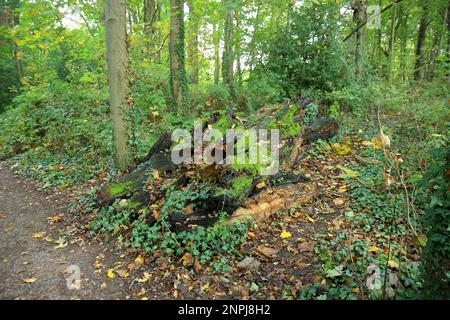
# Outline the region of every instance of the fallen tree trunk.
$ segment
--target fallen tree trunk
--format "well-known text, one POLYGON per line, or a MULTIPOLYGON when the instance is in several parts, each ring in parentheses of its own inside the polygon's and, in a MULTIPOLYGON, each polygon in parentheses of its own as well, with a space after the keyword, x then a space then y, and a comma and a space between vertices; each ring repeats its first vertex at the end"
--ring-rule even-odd
MULTIPOLYGON (((308 97, 271 108, 264 108, 247 120, 241 118, 230 109, 213 115, 203 126, 203 131, 213 127, 223 131, 230 128, 249 129, 280 129, 279 160, 279 172, 269 176, 261 175, 256 169, 259 165, 243 166, 218 163, 210 164, 185 164, 177 165, 171 160, 170 151, 172 147, 171 133, 163 133, 140 164, 116 180, 105 185, 98 193, 98 206, 107 206, 121 200, 127 207, 137 211, 143 208, 151 208, 153 214, 146 220, 150 223, 164 215, 173 230, 183 230, 200 225, 207 226, 216 222, 220 213, 225 213, 230 216, 229 221, 235 221, 253 214, 256 219, 264 218, 272 211, 286 209, 301 198, 305 201, 313 196, 314 191, 308 189, 307 179, 298 169, 306 147, 317 139, 329 139, 337 133, 338 125, 334 119, 317 119, 309 126, 301 127, 304 109, 312 102, 308 97), (288 192, 290 196, 279 196, 280 192, 288 192), (292 192, 296 187, 298 192, 292 192), (279 201, 282 206, 276 206, 279 201)), ((223 151, 228 152, 227 145, 223 143, 223 151)), ((233 149, 237 145, 239 138, 234 142, 233 149)))

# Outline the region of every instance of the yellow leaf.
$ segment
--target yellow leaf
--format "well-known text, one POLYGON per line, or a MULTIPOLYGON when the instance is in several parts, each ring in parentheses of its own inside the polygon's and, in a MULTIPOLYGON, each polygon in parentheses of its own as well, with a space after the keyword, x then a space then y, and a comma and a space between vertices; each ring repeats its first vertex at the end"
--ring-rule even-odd
POLYGON ((281 234, 280 233, 280 237, 283 239, 286 239, 292 237, 292 234, 291 233, 284 230, 283 230, 281 234))
POLYGON ((144 258, 142 256, 138 256, 135 260, 136 264, 137 263, 143 264, 144 262, 144 258))
POLYGON ((47 236, 47 238, 46 236, 43 240, 47 241, 48 242, 53 242, 53 239, 52 238, 47 236))
POLYGON ((368 249, 369 252, 376 252, 381 251, 379 250, 381 249, 376 246, 369 246, 368 249))
POLYGON ((310 221, 312 223, 316 223, 314 222, 316 221, 307 214, 305 214, 305 215, 309 222, 310 221))
POLYGON ((266 186, 265 182, 260 182, 262 183, 258 183, 256 186, 256 188, 261 189, 265 187, 266 187, 266 186))
POLYGON ((344 176, 340 176, 344 178, 346 177, 353 178, 354 178, 359 176, 360 175, 356 172, 350 169, 340 165, 338 165, 337 168, 344 172, 344 176))
POLYGON ((39 232, 35 233, 31 236, 34 238, 39 238, 43 237, 46 233, 47 232, 39 232))
POLYGON ((332 146, 335 151, 336 154, 342 156, 348 155, 351 154, 352 150, 351 147, 351 143, 347 141, 346 141, 341 144, 337 143, 333 144, 332 146))
POLYGON ((114 269, 109 269, 107 272, 107 276, 112 279, 115 277, 114 269))
POLYGON ((335 198, 337 199, 333 199, 335 200, 333 201, 335 205, 342 205, 344 204, 344 200, 340 198, 335 198))
POLYGON ((34 277, 31 278, 27 278, 23 279, 23 282, 28 283, 33 283, 38 279, 34 277))
POLYGON ((378 138, 380 137, 374 137, 371 141, 372 144, 376 150, 378 150, 382 149, 383 144, 382 143, 380 139, 378 138))
POLYGON ((209 288, 209 284, 206 284, 202 286, 201 289, 203 291, 207 291, 209 288))
POLYGON ((362 141, 362 145, 367 146, 371 146, 374 144, 370 141, 362 141))
POLYGON ((389 267, 395 269, 399 270, 400 266, 399 268, 399 263, 397 263, 397 262, 393 260, 389 260, 388 263, 389 267))
POLYGON ((152 174, 154 179, 156 180, 160 180, 160 174, 158 170, 153 170, 152 174))

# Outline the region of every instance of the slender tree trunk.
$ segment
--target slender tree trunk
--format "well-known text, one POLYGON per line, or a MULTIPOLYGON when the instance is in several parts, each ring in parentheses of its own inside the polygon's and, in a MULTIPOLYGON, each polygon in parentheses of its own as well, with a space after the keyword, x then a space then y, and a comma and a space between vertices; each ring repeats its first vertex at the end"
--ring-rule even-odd
POLYGON ((172 98, 172 105, 179 115, 187 114, 188 110, 187 89, 187 83, 185 67, 185 48, 184 41, 185 37, 184 24, 184 0, 171 0, 170 3, 171 14, 170 31, 169 56, 170 60, 170 86, 172 98))
POLYGON ((189 62, 191 66, 192 71, 190 75, 190 83, 197 84, 199 80, 199 75, 200 71, 199 66, 199 33, 200 29, 199 22, 199 18, 196 14, 196 8, 192 0, 188 0, 189 14, 189 23, 191 35, 189 39, 189 62))
POLYGON ((225 17, 224 38, 224 48, 222 62, 222 73, 223 81, 229 88, 232 99, 236 98, 235 97, 234 78, 234 63, 233 40, 233 33, 234 29, 233 25, 234 21, 234 10, 228 7, 226 13, 225 17))
POLYGON ((396 30, 397 10, 397 4, 394 3, 393 5, 391 19, 390 33, 390 37, 388 51, 388 67, 387 78, 389 81, 392 77, 393 68, 394 54, 395 35, 396 30))
MULTIPOLYGON (((365 28, 361 28, 356 34, 355 54, 356 74, 358 79, 362 79, 364 71, 365 60, 366 32, 365 28)), ((357 26, 361 25, 363 23, 367 20, 367 0, 353 0, 351 4, 353 11, 353 20, 357 26)))
POLYGON ((220 77, 220 51, 221 31, 220 24, 218 23, 213 25, 214 42, 214 83, 216 86, 219 85, 220 77))
POLYGON ((126 122, 126 113, 129 108, 128 97, 129 84, 127 75, 129 66, 127 40, 126 21, 126 0, 106 0, 105 9, 106 54, 107 58, 109 87, 110 95, 110 103, 113 132, 113 143, 117 165, 121 170, 131 164, 131 156, 128 143, 129 133, 129 129, 126 122))
POLYGON ((405 81, 407 77, 407 61, 408 53, 407 49, 408 37, 408 22, 409 14, 404 14, 403 16, 402 29, 401 52, 400 71, 401 72, 402 80, 405 81))
POLYGON ((416 48, 415 61, 414 79, 417 81, 421 80, 423 72, 424 60, 424 50, 428 25, 428 21, 426 8, 422 6, 422 15, 419 27, 417 42, 416 48))
MULTIPOLYGON (((448 5, 447 12, 447 58, 449 62, 450 60, 450 0, 448 5)), ((450 80, 450 69, 447 75, 447 80, 450 80)))
POLYGON ((158 22, 160 14, 160 3, 156 0, 144 0, 144 33, 146 40, 146 46, 148 55, 152 58, 154 54, 157 30, 156 23, 158 22))
POLYGON ((252 37, 250 43, 251 50, 249 62, 250 64, 250 72, 252 72, 254 68, 255 60, 255 54, 256 50, 255 45, 255 38, 259 27, 260 21, 259 23, 260 17, 261 4, 259 1, 258 4, 256 12, 255 21, 253 25, 253 32, 252 37))

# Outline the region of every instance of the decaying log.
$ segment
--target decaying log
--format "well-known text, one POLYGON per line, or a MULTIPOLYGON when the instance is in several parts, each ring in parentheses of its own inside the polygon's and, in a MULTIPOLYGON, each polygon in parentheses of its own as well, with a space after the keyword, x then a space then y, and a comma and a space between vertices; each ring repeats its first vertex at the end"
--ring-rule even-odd
MULTIPOLYGON (((216 222, 220 211, 230 214, 229 222, 231 222, 251 216, 256 220, 260 220, 279 210, 284 210, 312 199, 316 191, 311 189, 307 178, 297 171, 307 145, 319 139, 328 139, 337 134, 338 126, 336 120, 324 119, 316 119, 311 126, 305 127, 296 134, 282 137, 280 152, 280 171, 275 175, 267 177, 252 173, 245 169, 233 170, 228 166, 219 164, 209 165, 197 165, 191 164, 175 165, 170 158, 171 134, 167 132, 161 134, 148 153, 136 167, 130 169, 128 173, 105 185, 98 193, 98 206, 107 206, 119 199, 126 199, 132 209, 136 210, 158 204, 163 204, 168 196, 158 187, 169 181, 173 188, 182 190, 195 181, 205 181, 214 186, 209 192, 206 200, 196 201, 190 204, 188 210, 170 213, 168 222, 174 230, 185 230, 199 225, 208 226, 216 222), (250 182, 236 192, 230 192, 234 182, 245 175, 250 182), (226 190, 219 194, 218 189, 226 190)), ((203 129, 225 123, 230 127, 239 126, 244 129, 253 128, 271 128, 278 127, 281 131, 285 125, 300 129, 304 109, 313 101, 307 97, 294 101, 290 101, 270 109, 264 108, 249 119, 242 119, 229 108, 222 114, 214 114, 205 125, 203 129)))

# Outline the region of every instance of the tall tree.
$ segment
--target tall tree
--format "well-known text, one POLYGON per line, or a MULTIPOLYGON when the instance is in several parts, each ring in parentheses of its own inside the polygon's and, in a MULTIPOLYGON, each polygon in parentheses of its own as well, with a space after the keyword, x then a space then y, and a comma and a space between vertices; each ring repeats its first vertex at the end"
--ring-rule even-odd
POLYGON ((220 23, 214 23, 213 26, 214 56, 214 83, 215 85, 219 85, 220 77, 220 50, 221 32, 220 23))
POLYGON ((389 40, 388 53, 388 64, 387 79, 391 79, 393 69, 394 55, 394 50, 396 34, 395 35, 396 30, 397 14, 397 4, 395 3, 394 2, 391 14, 390 36, 389 40))
POLYGON ((185 66, 185 46, 184 42, 185 38, 184 21, 184 0, 170 0, 170 36, 169 49, 170 71, 170 86, 172 98, 172 105, 179 114, 186 114, 188 111, 188 90, 185 66))
MULTIPOLYGON (((358 78, 361 79, 363 75, 365 62, 366 46, 366 28, 362 27, 356 32, 355 55, 356 73, 358 78)), ((351 5, 353 12, 353 20, 358 27, 367 21, 367 0, 352 0, 351 5)))
POLYGON ((188 0, 189 14, 189 26, 190 30, 189 45, 189 51, 188 49, 189 57, 189 63, 192 70, 190 76, 190 83, 197 84, 199 80, 199 74, 200 70, 199 63, 199 41, 200 23, 199 25, 200 18, 197 13, 197 9, 196 5, 193 0, 188 0))
POLYGON ((421 79, 423 71, 425 57, 424 54, 424 50, 429 22, 428 19, 427 9, 425 5, 423 5, 422 8, 418 34, 417 39, 416 51, 415 56, 415 62, 414 79, 417 81, 421 79))
POLYGON ((234 9, 230 0, 224 0, 225 6, 226 14, 225 12, 224 31, 224 45, 222 63, 222 72, 223 82, 229 87, 230 94, 233 99, 235 98, 234 77, 234 61, 233 42, 234 20, 234 9))
POLYGON ((129 127, 125 121, 126 113, 130 106, 128 101, 129 87, 127 74, 129 65, 126 24, 126 0, 106 0, 105 7, 105 25, 108 73, 111 115, 112 119, 113 135, 113 144, 115 152, 116 163, 120 169, 126 168, 132 161, 128 142, 129 134, 129 127))
MULTIPOLYGON (((144 34, 146 38, 146 45, 147 53, 153 58, 155 48, 155 44, 158 32, 157 23, 160 19, 161 10, 161 6, 160 1, 156 0, 144 0, 144 34)), ((156 60, 159 60, 157 55, 156 60)))

